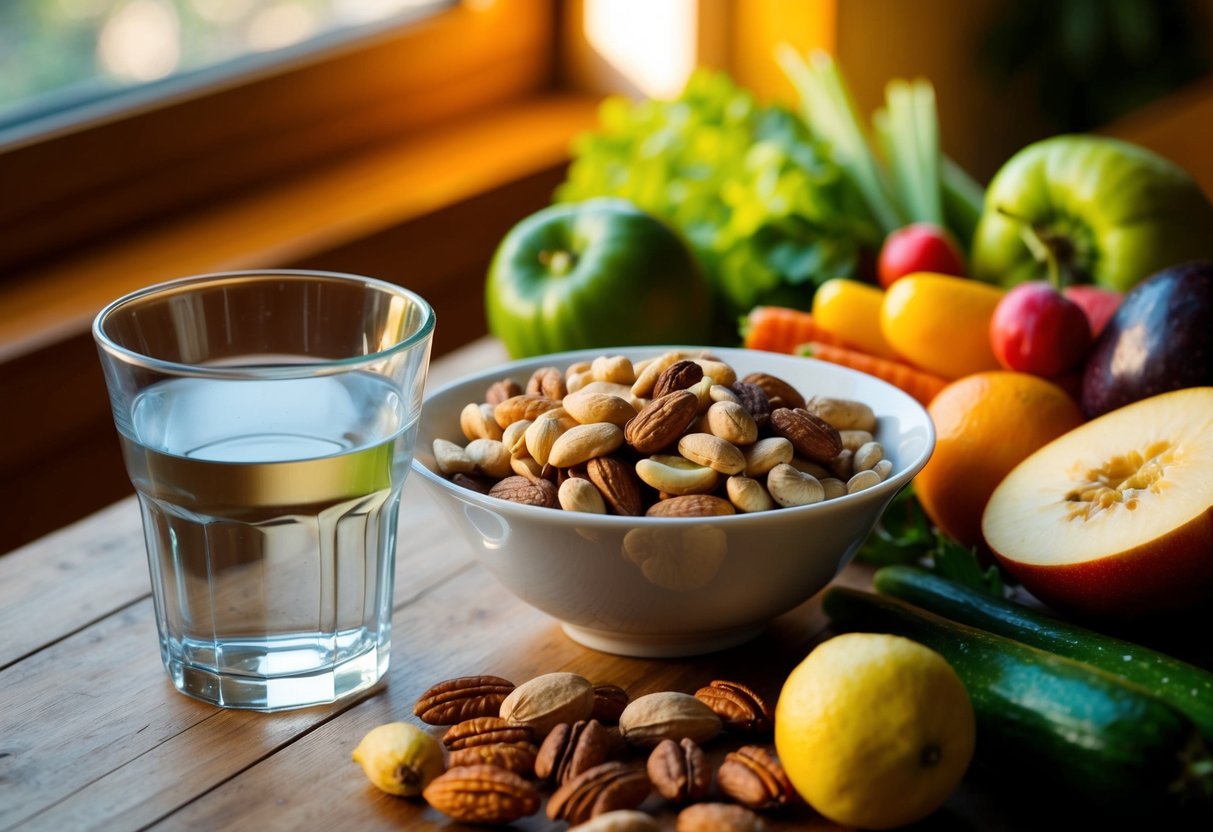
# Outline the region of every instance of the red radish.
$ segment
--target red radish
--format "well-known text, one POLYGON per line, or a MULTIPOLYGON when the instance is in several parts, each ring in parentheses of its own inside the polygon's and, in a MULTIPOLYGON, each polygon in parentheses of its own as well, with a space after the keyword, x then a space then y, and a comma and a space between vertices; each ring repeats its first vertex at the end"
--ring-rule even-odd
POLYGON ((918 272, 928 272, 956 276, 965 276, 966 270, 964 257, 959 247, 947 230, 930 223, 915 223, 896 230, 887 236, 881 248, 877 264, 877 274, 881 286, 887 289, 894 281, 906 275, 918 272))
POLYGON ((990 324, 991 347, 1000 364, 1007 369, 1029 373, 1047 378, 1054 378, 1078 367, 1084 360, 1093 342, 1087 316, 1080 307, 1044 280, 1021 283, 1008 291, 996 308, 990 324))
POLYGON ((1087 316, 1093 339, 1097 339, 1120 304, 1124 294, 1114 290, 1092 285, 1077 284, 1064 287, 1062 291, 1065 297, 1077 304, 1087 316))

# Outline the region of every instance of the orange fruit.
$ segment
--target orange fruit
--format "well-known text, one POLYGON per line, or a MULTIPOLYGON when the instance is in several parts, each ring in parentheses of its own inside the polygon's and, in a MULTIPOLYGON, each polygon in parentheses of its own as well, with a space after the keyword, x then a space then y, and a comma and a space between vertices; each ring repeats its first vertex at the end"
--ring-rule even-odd
POLYGON ((917 273, 902 278, 892 284, 884 296, 880 312, 880 326, 887 342, 897 354, 917 366, 946 378, 955 379, 974 373, 1001 368, 991 348, 989 333, 991 317, 1006 291, 998 287, 970 279, 930 273, 917 273))
POLYGON ((927 515, 943 532, 967 546, 982 544, 981 522, 984 509, 995 488, 1018 463, 1042 446, 1084 422, 1078 406, 1059 386, 1039 377, 1018 372, 996 371, 973 374, 950 383, 927 406, 938 436, 931 459, 915 480, 915 490, 927 515))

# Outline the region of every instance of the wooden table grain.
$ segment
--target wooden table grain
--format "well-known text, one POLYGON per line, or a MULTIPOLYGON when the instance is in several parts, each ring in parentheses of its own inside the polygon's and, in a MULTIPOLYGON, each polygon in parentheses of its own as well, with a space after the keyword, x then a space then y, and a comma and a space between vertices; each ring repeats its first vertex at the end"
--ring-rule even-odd
MULTIPOLYGON (((828 633, 816 598, 779 618, 755 641, 734 649, 696 658, 665 660, 632 659, 595 652, 568 640, 555 621, 513 597, 473 560, 472 553, 414 477, 406 484, 401 512, 391 662, 386 679, 368 693, 333 705, 271 715, 214 708, 176 692, 161 665, 137 507, 133 497, 0 558, 0 829, 301 829, 416 830, 464 829, 418 801, 391 797, 372 788, 349 754, 365 732, 386 721, 413 721, 412 704, 431 683, 457 676, 490 672, 519 682, 549 671, 576 671, 596 682, 621 684, 633 696, 660 690, 693 691, 716 677, 746 682, 774 700, 788 671, 828 633)), ((968 786, 924 828, 992 828, 1006 807, 968 786)), ((483 339, 433 363, 430 386, 505 358, 499 344, 483 339)), ((835 828, 803 806, 768 817, 772 830, 835 828)), ((541 813, 514 825, 521 830, 565 829, 541 813)), ((675 812, 653 795, 645 805, 673 830, 675 812)), ((848 567, 837 580, 863 586, 869 577, 860 567, 848 567)), ((708 747, 716 762, 737 743, 723 738, 708 747)))

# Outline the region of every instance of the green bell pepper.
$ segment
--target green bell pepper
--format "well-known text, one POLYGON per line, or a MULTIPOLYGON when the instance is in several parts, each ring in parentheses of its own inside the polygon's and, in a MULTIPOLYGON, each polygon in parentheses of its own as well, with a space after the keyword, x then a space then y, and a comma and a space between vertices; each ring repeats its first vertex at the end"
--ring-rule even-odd
POLYGON ((1029 280, 1052 279, 1056 285, 1091 283, 1124 292, 1161 268, 1187 260, 1213 257, 1213 205, 1185 170, 1147 149, 1116 139, 1086 135, 1063 135, 1037 142, 1016 153, 992 179, 972 244, 971 276, 1008 287, 1029 280))

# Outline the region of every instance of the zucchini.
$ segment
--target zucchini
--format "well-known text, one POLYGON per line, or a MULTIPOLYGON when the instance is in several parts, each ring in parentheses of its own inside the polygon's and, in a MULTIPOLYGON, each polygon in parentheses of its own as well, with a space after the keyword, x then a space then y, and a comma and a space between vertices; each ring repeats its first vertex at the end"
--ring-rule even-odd
POLYGON ((1153 818, 1197 811, 1202 818, 1208 813, 1212 763, 1199 731, 1184 714, 1143 689, 1090 666, 994 634, 945 619, 892 597, 834 587, 825 594, 822 607, 836 624, 845 629, 892 633, 913 639, 937 651, 952 665, 970 693, 978 725, 977 760, 1016 781, 1026 776, 1033 787, 1059 788, 1066 798, 1123 817, 1153 818))
POLYGON ((1209 742, 1213 742, 1213 673, 1142 646, 1066 623, 1013 602, 982 593, 922 569, 905 566, 890 566, 876 571, 873 582, 878 592, 894 596, 946 618, 1022 642, 1031 646, 1086 663, 1141 686, 1186 714, 1209 742))

